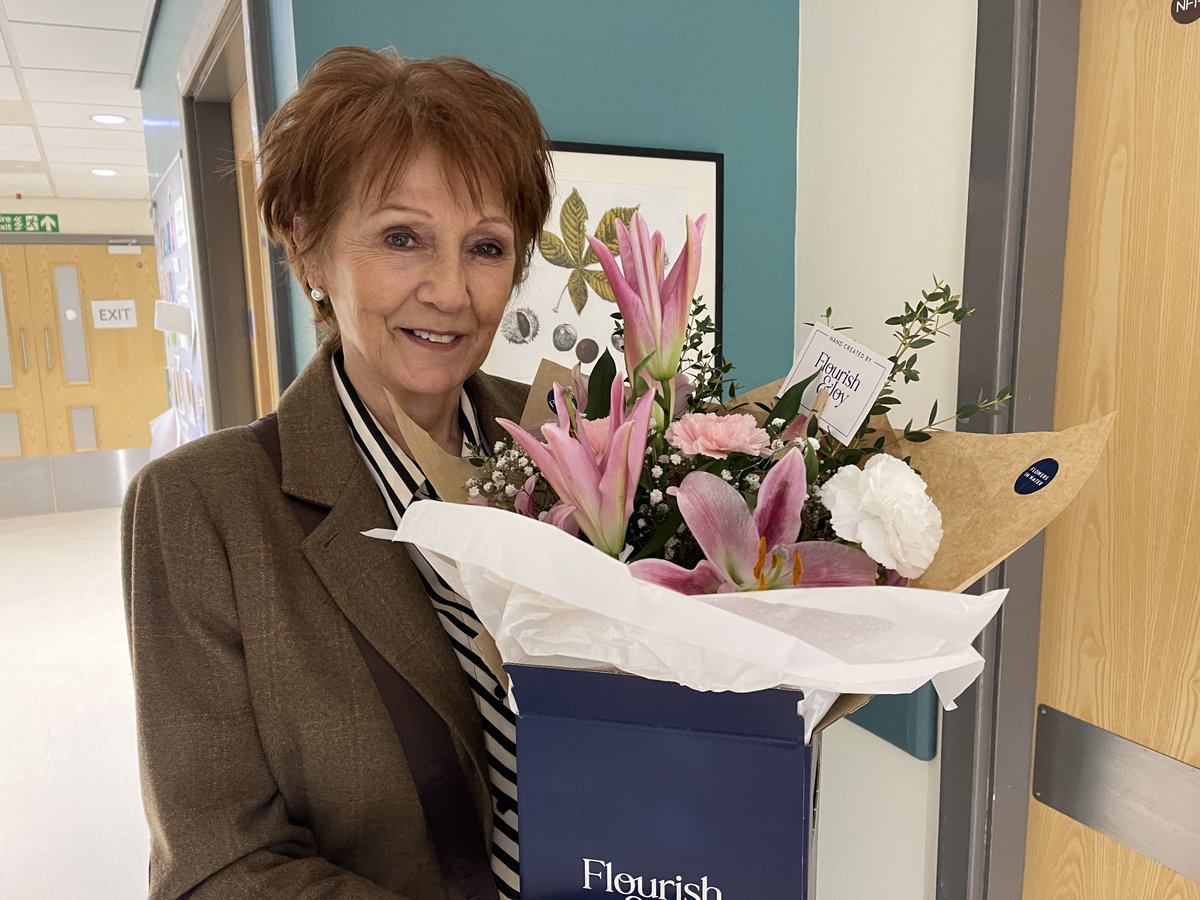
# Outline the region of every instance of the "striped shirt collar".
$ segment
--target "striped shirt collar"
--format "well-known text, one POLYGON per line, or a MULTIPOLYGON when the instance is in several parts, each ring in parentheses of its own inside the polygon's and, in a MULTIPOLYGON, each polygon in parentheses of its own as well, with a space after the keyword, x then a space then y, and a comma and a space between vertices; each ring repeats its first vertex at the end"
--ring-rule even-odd
MULTIPOLYGON (((332 367, 335 386, 354 440, 380 488, 394 520, 398 524, 403 512, 414 499, 427 498, 438 499, 420 467, 385 431, 360 397, 345 372, 343 351, 339 349, 332 356, 332 367)), ((460 420, 463 431, 463 454, 467 452, 468 444, 480 446, 482 433, 476 411, 464 386, 460 398, 460 420)))

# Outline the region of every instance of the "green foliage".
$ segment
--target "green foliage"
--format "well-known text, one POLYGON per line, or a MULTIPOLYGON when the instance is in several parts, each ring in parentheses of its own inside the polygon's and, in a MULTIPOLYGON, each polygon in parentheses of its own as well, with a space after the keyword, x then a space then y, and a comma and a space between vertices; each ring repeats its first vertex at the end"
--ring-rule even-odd
MULTIPOLYGON (((937 339, 965 321, 974 311, 963 306, 960 295, 953 294, 947 284, 934 277, 934 290, 922 292, 922 299, 916 302, 905 302, 903 313, 885 320, 886 324, 894 326, 898 347, 888 359, 892 366, 884 386, 871 411, 871 416, 886 416, 900 401, 895 392, 896 383, 901 379, 905 384, 920 381, 920 373, 916 366, 918 359, 917 351, 934 345, 937 339)), ((980 397, 977 403, 960 406, 954 415, 938 419, 938 402, 933 403, 925 427, 914 428, 911 419, 903 430, 902 439, 911 443, 920 443, 930 439, 930 432, 955 419, 966 421, 979 412, 998 414, 1012 397, 1009 388, 1004 388, 993 398, 980 397)), ((867 421, 849 446, 858 449, 865 448, 868 454, 884 451, 886 446, 882 437, 870 438, 875 432, 867 421)))
POLYGON ((603 418, 610 414, 611 393, 611 386, 616 374, 615 360, 607 349, 594 365, 588 381, 588 402, 585 411, 585 418, 592 420, 603 418))
MULTIPOLYGON (((577 313, 581 313, 589 300, 589 289, 607 302, 615 302, 615 297, 602 270, 587 267, 598 264, 598 259, 586 239, 588 210, 577 189, 573 189, 563 204, 559 217, 560 235, 545 229, 538 237, 538 250, 542 257, 552 265, 570 270, 563 292, 568 295, 577 313)), ((615 207, 605 212, 595 230, 594 236, 605 243, 615 255, 620 254, 616 239, 616 222, 619 218, 627 227, 637 207, 615 207)))
POLYGON ((694 382, 695 387, 688 404, 689 411, 699 411, 708 404, 722 403, 727 388, 732 398, 737 384, 726 382, 726 378, 733 369, 733 365, 722 359, 720 345, 705 346, 716 332, 716 324, 705 309, 702 296, 693 299, 684 341, 680 370, 694 382))
POLYGON ((819 373, 815 372, 801 380, 788 389, 768 412, 766 421, 770 422, 780 418, 786 423, 790 423, 798 413, 804 392, 811 384, 819 373))

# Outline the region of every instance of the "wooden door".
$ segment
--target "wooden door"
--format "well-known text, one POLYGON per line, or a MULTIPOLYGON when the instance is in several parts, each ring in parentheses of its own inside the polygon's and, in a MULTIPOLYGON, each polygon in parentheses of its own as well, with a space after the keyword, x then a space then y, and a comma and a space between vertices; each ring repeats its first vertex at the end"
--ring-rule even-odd
MULTIPOLYGON (((1177 25, 1165 0, 1083 0, 1075 129, 1056 403, 1056 428, 1068 427, 1117 408, 1119 420, 1100 470, 1070 509, 1047 531, 1037 701, 1194 767, 1200 765, 1200 419, 1195 410, 1200 389, 1200 44, 1200 24, 1177 25)), ((1035 800, 1030 805, 1024 897, 1031 898, 1200 899, 1200 885, 1035 800)))
POLYGON ((39 456, 48 453, 35 340, 38 333, 32 315, 24 249, 21 245, 0 244, 0 458, 39 456))
POLYGON ((109 450, 150 446, 149 420, 166 409, 165 349, 161 333, 154 329, 154 304, 158 294, 153 249, 149 247, 118 248, 118 253, 106 245, 44 245, 26 247, 26 262, 36 334, 34 342, 42 389, 49 455, 96 449, 109 450))
POLYGON ((270 259, 265 236, 259 222, 257 209, 255 153, 247 86, 243 85, 231 100, 231 119, 236 166, 236 173, 247 302, 251 339, 252 363, 257 414, 261 416, 273 410, 277 404, 279 392, 274 337, 274 323, 270 311, 270 259))

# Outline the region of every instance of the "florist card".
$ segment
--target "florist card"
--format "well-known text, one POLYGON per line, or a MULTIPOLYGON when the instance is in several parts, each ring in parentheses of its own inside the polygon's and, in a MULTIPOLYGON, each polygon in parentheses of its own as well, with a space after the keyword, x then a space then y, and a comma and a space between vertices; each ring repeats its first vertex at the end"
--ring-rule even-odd
POLYGON ((813 409, 819 392, 823 390, 830 396, 821 416, 821 427, 845 444, 851 443, 883 388, 892 367, 890 362, 867 347, 852 340, 830 327, 817 323, 799 354, 796 362, 780 390, 780 395, 794 384, 815 373, 816 377, 805 392, 802 402, 806 409, 813 409))

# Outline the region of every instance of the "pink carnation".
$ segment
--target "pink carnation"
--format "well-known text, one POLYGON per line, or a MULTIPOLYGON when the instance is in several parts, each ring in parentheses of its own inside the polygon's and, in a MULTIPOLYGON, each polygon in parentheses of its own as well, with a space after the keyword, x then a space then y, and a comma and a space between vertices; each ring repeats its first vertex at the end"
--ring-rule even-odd
POLYGON ((733 453, 760 455, 769 447, 770 439, 766 431, 760 427, 751 415, 744 414, 726 415, 689 413, 683 416, 666 430, 666 438, 671 445, 688 455, 703 455, 708 457, 722 459, 733 453))

